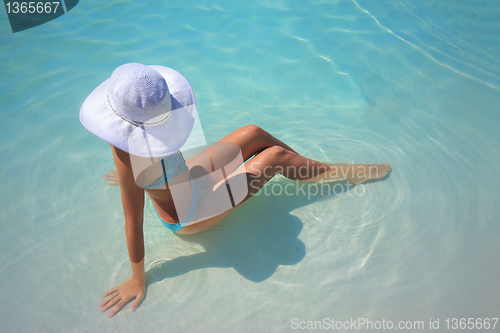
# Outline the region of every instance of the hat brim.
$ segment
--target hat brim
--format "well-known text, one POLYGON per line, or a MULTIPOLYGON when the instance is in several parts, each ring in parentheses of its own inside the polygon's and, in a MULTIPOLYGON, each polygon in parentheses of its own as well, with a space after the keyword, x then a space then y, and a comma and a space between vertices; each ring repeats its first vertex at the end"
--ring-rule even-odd
POLYGON ((180 149, 187 140, 193 128, 196 116, 196 105, 193 91, 187 80, 178 72, 170 68, 162 66, 148 66, 159 72, 164 78, 167 83, 171 97, 172 107, 171 113, 167 120, 156 126, 143 126, 135 125, 119 117, 110 107, 107 98, 109 78, 100 84, 87 98, 80 109, 80 121, 85 128, 98 137, 116 147, 131 154, 144 157, 160 157, 168 155, 180 149))

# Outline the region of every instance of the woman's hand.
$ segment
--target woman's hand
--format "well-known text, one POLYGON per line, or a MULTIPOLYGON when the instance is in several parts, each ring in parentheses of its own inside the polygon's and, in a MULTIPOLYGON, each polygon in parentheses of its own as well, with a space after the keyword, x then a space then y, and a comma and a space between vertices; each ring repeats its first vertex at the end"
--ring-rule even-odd
POLYGON ((119 311, 127 302, 134 298, 135 300, 131 306, 131 312, 134 312, 139 305, 143 298, 146 290, 145 281, 141 281, 130 277, 125 282, 120 285, 116 287, 111 289, 102 295, 103 297, 107 297, 100 305, 102 313, 111 307, 115 306, 114 307, 109 314, 108 318, 112 317, 115 313, 119 311))
POLYGON ((111 170, 109 174, 104 175, 104 179, 109 180, 111 181, 107 183, 107 185, 112 186, 118 185, 118 179, 117 175, 116 170, 111 170))

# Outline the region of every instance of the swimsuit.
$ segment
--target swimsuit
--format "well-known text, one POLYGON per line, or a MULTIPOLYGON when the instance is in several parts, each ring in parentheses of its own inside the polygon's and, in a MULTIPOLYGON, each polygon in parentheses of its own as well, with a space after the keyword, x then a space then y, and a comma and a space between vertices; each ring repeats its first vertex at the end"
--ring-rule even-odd
MULTIPOLYGON (((189 170, 182 155, 179 150, 174 153, 161 158, 160 158, 163 170, 163 176, 151 184, 144 187, 146 189, 153 189, 168 183, 171 180, 181 173, 189 170)), ((192 191, 192 202, 189 210, 185 218, 178 223, 168 223, 162 220, 155 207, 155 211, 163 224, 172 231, 178 231, 190 222, 194 217, 196 215, 201 198, 205 192, 204 188, 199 185, 191 176, 188 171, 188 173, 192 191)))

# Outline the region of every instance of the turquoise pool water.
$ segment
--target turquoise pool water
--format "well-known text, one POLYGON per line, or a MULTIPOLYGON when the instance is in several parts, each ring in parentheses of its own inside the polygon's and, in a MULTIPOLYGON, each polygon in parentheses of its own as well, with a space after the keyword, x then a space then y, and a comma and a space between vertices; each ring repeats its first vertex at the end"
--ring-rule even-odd
MULTIPOLYGON (((429 319, 440 320, 440 329, 446 328, 446 318, 496 318, 500 307, 499 218, 500 113, 500 5, 492 1, 350 0, 340 1, 264 1, 116 2, 82 1, 71 12, 47 24, 12 35, 5 13, 0 21, 0 85, 1 185, 0 216, 0 326, 4 332, 247 332, 294 331, 293 322, 366 318, 372 321, 424 321, 424 331, 430 331, 429 319), (200 120, 209 143, 250 122, 266 129, 308 157, 324 161, 371 163, 390 162, 394 170, 386 180, 361 186, 365 194, 269 195, 258 195, 214 229, 193 237, 177 237, 160 224, 149 201, 146 205, 145 233, 148 291, 143 304, 131 315, 128 305, 111 320, 98 311, 102 293, 127 278, 129 273, 119 189, 106 186, 102 176, 113 167, 109 146, 87 132, 78 121, 79 108, 91 90, 110 75, 113 69, 125 62, 166 65, 180 71, 190 82, 196 94, 200 120)), ((286 181, 278 177, 267 186, 286 181)))

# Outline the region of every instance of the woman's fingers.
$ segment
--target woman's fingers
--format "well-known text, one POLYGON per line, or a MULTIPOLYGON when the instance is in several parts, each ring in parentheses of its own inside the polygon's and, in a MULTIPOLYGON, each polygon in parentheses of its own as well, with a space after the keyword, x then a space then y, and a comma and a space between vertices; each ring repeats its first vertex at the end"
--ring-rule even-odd
POLYGON ((102 307, 109 303, 111 301, 119 295, 117 294, 113 295, 111 295, 104 300, 99 306, 102 307))
POLYGON ((122 306, 127 302, 122 299, 121 299, 112 310, 108 315, 108 318, 111 318, 114 314, 120 310, 122 306))
POLYGON ((134 312, 137 307, 138 307, 144 296, 144 294, 142 293, 137 295, 135 301, 132 303, 131 308, 131 312, 134 312))
POLYGON ((106 305, 108 305, 106 307, 101 309, 101 312, 104 311, 117 302, 115 301, 114 303, 110 303, 111 301, 116 298, 119 294, 118 289, 120 288, 116 287, 109 290, 103 294, 103 297, 108 297, 98 306, 102 307, 106 305), (109 303, 112 305, 107 304, 109 303))
POLYGON ((115 292, 120 288, 118 287, 114 287, 103 294, 103 297, 106 297, 111 294, 115 292))
POLYGON ((110 297, 104 302, 102 303, 105 303, 103 307, 101 308, 101 312, 103 312, 107 310, 121 301, 122 301, 122 298, 120 297, 113 296, 112 298, 110 297))
POLYGON ((117 183, 118 178, 117 175, 116 170, 111 170, 109 174, 104 175, 104 179, 106 180, 110 180, 113 182, 109 182, 106 184, 112 186, 114 185, 118 185, 118 181, 117 183))
MULTIPOLYGON (((103 312, 114 306, 114 307, 107 317, 111 317, 122 308, 124 304, 125 304, 134 297, 129 295, 124 296, 119 292, 118 292, 113 294, 113 293, 104 301, 100 304, 101 308, 101 312, 103 312)), ((137 308, 143 298, 143 293, 136 295, 136 300, 132 303, 131 309, 132 313, 137 308)), ((108 291, 105 295, 109 295, 108 291)))
POLYGON ((101 308, 101 313, 113 307, 108 316, 111 317, 119 311, 126 304, 134 298, 136 298, 131 307, 132 313, 138 307, 143 298, 145 294, 146 288, 144 281, 140 280, 134 280, 133 278, 129 278, 123 283, 119 286, 111 289, 104 293, 103 296, 107 298, 100 304, 101 308))

